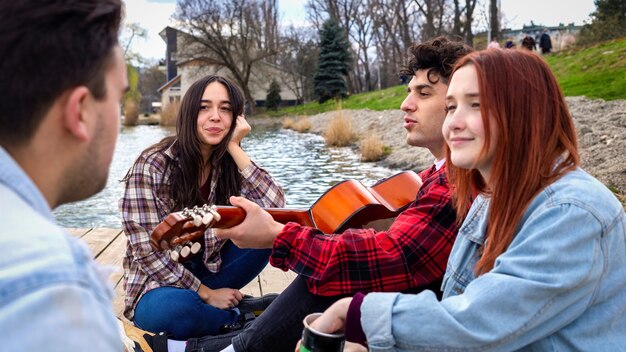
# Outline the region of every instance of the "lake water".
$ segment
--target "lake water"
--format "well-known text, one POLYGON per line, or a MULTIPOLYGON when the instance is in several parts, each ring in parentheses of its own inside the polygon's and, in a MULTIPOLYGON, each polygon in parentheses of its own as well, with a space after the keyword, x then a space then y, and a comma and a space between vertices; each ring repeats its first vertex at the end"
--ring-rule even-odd
MULTIPOLYGON (((293 131, 276 128, 264 128, 255 126, 253 130, 242 142, 243 148, 256 163, 268 171, 283 186, 287 200, 287 208, 307 209, 331 186, 342 180, 355 179, 369 186, 382 178, 387 177, 399 171, 376 166, 371 163, 361 163, 358 156, 349 148, 329 148, 325 146, 323 138, 317 135, 297 133, 293 131)), ((120 228, 121 222, 117 203, 123 192, 121 180, 142 150, 174 132, 173 128, 165 128, 158 126, 137 126, 135 127, 123 127, 119 136, 109 175, 107 186, 102 192, 87 200, 60 206, 54 212, 60 225, 66 227, 89 228, 93 227, 120 228)))

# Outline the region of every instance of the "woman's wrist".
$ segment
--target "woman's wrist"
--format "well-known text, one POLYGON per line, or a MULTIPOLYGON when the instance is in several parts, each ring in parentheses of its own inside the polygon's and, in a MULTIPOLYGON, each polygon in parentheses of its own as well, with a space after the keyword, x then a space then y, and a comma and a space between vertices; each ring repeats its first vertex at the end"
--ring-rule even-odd
POLYGON ((360 321, 361 315, 360 309, 365 296, 363 293, 360 292, 355 295, 350 303, 346 316, 345 327, 345 333, 346 341, 358 343, 362 345, 366 345, 366 338, 360 321))

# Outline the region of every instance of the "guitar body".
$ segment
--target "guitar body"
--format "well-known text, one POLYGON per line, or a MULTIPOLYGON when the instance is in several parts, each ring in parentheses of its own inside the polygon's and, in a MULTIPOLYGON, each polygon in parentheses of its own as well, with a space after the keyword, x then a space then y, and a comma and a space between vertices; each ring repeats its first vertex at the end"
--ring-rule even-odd
MULTIPOLYGON (((305 226, 315 227, 327 234, 341 233, 349 228, 359 228, 374 221, 393 218, 406 208, 414 200, 422 182, 418 175, 412 171, 405 171, 379 182, 370 188, 354 180, 343 181, 335 185, 326 192, 307 210, 280 208, 265 208, 275 221, 282 223, 295 222, 305 226)), ((237 225, 245 219, 246 214, 241 208, 230 206, 222 206, 210 208, 206 205, 199 209, 187 210, 170 214, 153 230, 150 243, 156 250, 165 249, 201 238, 207 227, 222 228, 229 228, 237 225), (192 224, 192 215, 198 217, 202 217, 209 213, 213 214, 203 223, 196 221, 192 224)))
POLYGON ((379 182, 370 188, 355 180, 349 180, 338 183, 321 196, 313 205, 311 209, 312 219, 315 227, 328 234, 339 233, 349 228, 358 228, 371 221, 395 217, 413 201, 422 183, 418 175, 411 171, 405 171, 379 182))

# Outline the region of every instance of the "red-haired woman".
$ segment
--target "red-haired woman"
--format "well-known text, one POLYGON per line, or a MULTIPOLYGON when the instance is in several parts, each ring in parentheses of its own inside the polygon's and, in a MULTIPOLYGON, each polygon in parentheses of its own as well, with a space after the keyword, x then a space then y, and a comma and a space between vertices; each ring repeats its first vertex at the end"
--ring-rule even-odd
POLYGON ((579 161, 574 124, 556 80, 546 63, 537 54, 515 50, 499 51, 490 50, 471 54, 460 60, 452 77, 447 94, 447 116, 442 130, 449 147, 447 154, 449 176, 456 189, 456 208, 460 219, 465 218, 450 256, 443 285, 444 299, 438 302, 433 292, 408 295, 389 293, 375 293, 342 300, 333 305, 312 326, 329 333, 345 325, 347 339, 363 343, 366 339, 370 350, 455 350, 496 351, 527 350, 558 351, 562 350, 603 351, 623 350, 626 339, 626 222, 623 206, 606 187, 578 167, 579 161))

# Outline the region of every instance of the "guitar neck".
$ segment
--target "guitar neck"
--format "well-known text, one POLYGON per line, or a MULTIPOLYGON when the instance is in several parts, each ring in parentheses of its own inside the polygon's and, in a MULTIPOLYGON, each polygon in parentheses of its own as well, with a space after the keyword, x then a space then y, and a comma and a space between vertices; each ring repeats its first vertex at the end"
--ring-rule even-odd
MULTIPOLYGON (((288 222, 295 222, 301 225, 314 227, 315 225, 309 210, 288 209, 282 208, 264 208, 272 217, 276 221, 284 224, 288 222)), ((214 224, 213 227, 220 228, 229 228, 240 224, 245 218, 246 214, 244 210, 238 207, 226 206, 218 206, 217 210, 221 217, 220 221, 214 224)))

